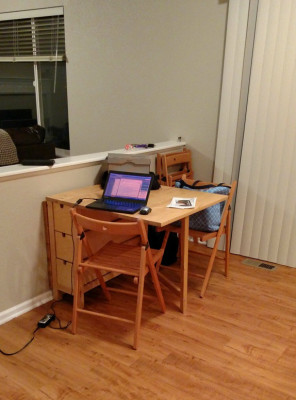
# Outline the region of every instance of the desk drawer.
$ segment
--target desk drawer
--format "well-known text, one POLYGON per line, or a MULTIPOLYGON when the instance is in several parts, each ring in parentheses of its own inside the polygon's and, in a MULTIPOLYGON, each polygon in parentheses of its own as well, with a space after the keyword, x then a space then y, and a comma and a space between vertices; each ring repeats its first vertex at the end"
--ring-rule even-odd
POLYGON ((70 262, 73 262, 74 253, 73 242, 72 236, 59 232, 55 232, 56 255, 57 258, 70 262))
MULTIPOLYGON (((71 262, 73 262, 74 254, 74 247, 73 240, 72 236, 61 232, 55 231, 56 253, 57 258, 71 262)), ((88 236, 89 243, 93 251, 97 251, 108 242, 109 238, 108 236, 100 234, 95 232, 91 232, 88 236)), ((82 248, 82 254, 84 258, 87 254, 85 248, 82 248)))
POLYGON ((72 222, 70 212, 71 207, 63 204, 57 203, 53 203, 54 224, 55 230, 61 232, 71 235, 72 231, 72 222))
POLYGON ((71 280, 73 265, 72 263, 59 259, 56 260, 57 272, 57 289, 72 295, 73 285, 74 287, 74 282, 71 282, 71 280))

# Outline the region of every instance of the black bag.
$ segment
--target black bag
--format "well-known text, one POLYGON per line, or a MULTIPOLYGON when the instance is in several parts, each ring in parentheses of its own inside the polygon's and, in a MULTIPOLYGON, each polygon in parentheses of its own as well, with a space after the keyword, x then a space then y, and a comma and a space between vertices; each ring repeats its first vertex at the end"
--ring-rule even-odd
POLYGON ((158 182, 159 176, 160 175, 156 175, 154 172, 150 172, 150 175, 152 175, 152 179, 151 190, 158 190, 160 187, 159 180, 158 182))
MULTIPOLYGON (((163 258, 161 264, 167 266, 172 264, 177 261, 177 256, 179 244, 179 239, 176 232, 171 232, 168 239, 163 258)), ((148 225, 148 240, 151 248, 160 249, 162 244, 165 233, 165 231, 157 232, 155 227, 148 225)))

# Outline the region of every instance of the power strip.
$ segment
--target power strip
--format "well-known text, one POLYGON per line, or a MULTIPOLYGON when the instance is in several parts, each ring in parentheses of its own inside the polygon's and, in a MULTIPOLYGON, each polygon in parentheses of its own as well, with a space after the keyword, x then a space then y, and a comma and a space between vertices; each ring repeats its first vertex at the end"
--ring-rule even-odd
POLYGON ((39 319, 38 326, 38 327, 43 328, 44 328, 50 324, 51 322, 55 320, 55 315, 53 314, 46 314, 40 321, 39 319))

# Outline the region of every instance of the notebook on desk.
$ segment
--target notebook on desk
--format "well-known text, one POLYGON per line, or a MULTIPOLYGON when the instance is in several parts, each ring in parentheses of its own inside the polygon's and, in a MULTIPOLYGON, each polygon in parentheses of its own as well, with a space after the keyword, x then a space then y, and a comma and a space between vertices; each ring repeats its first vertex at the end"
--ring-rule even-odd
POLYGON ((146 205, 148 200, 152 181, 152 175, 148 174, 131 172, 109 171, 102 198, 86 206, 87 208, 119 212, 133 214, 140 210, 140 208, 146 205))

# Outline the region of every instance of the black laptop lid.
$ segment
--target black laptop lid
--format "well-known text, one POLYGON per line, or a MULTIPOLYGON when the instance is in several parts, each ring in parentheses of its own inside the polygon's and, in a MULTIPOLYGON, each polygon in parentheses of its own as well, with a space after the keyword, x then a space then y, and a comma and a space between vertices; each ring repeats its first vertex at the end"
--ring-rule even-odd
POLYGON ((145 204, 147 203, 150 192, 152 181, 152 175, 148 174, 140 173, 129 172, 115 171, 109 171, 103 195, 103 200, 111 199, 118 200, 126 200, 138 202, 145 204))

